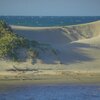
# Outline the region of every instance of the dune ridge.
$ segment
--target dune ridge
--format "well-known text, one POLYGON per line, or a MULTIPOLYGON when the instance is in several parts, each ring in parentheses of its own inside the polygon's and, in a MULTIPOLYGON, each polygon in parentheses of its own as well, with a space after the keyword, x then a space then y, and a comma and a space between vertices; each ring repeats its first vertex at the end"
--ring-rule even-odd
POLYGON ((48 43, 53 45, 55 41, 58 41, 54 44, 60 44, 58 45, 68 43, 79 40, 83 40, 84 41, 86 39, 93 38, 100 35, 100 21, 95 21, 97 22, 91 22, 86 24, 72 25, 68 26, 56 27, 31 27, 21 26, 17 26, 11 25, 11 26, 15 33, 16 32, 18 34, 19 34, 31 40, 33 40, 33 39, 38 41, 48 43), (53 42, 53 43, 51 42, 52 40, 53 42))
MULTIPOLYGON (((95 21, 97 22, 86 23, 88 24, 74 25, 69 26, 55 27, 34 27, 16 26, 11 26, 15 33, 16 32, 18 34, 23 36, 31 40, 35 40, 40 42, 41 43, 49 44, 58 52, 56 53, 58 54, 54 55, 49 52, 40 54, 40 59, 42 63, 53 64, 56 62, 56 64, 64 64, 68 66, 73 64, 74 63, 80 64, 81 62, 85 62, 87 64, 87 63, 92 64, 92 62, 94 62, 92 66, 97 66, 99 65, 98 62, 100 58, 99 52, 100 46, 99 44, 100 40, 100 21, 95 21), (51 55, 53 56, 50 56, 51 55), (57 57, 54 57, 55 56, 57 57)), ((89 67, 91 65, 88 65, 83 64, 84 67, 84 65, 89 67)))

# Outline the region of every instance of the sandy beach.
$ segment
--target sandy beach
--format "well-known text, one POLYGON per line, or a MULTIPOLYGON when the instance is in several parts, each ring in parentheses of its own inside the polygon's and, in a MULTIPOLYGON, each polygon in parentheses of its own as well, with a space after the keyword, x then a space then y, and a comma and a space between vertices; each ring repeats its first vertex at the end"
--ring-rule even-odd
POLYGON ((43 71, 45 70, 41 70, 38 72, 0 72, 0 84, 4 83, 9 84, 9 85, 14 83, 15 85, 28 84, 99 84, 100 82, 100 73, 94 72, 96 73, 90 72, 77 72, 61 70, 54 70, 56 71, 52 70, 54 71, 47 70, 43 71))

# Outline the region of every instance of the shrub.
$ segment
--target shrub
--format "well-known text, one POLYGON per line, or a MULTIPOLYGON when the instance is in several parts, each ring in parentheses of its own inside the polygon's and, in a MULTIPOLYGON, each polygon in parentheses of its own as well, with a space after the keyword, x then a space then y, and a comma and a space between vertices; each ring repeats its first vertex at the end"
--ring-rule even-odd
POLYGON ((0 58, 9 57, 13 59, 11 60, 15 60, 14 61, 18 59, 18 53, 17 55, 16 50, 20 48, 24 48, 29 49, 29 55, 31 58, 35 58, 38 54, 38 53, 35 49, 31 49, 36 47, 37 44, 38 46, 38 42, 34 41, 30 41, 26 39, 25 38, 18 35, 14 33, 13 32, 9 26, 3 21, 0 21, 0 58))
POLYGON ((10 27, 8 26, 7 25, 4 21, 0 21, 0 57, 4 57, 10 55, 16 55, 14 54, 15 50, 16 49, 20 47, 24 47, 25 46, 25 42, 26 40, 24 38, 17 35, 13 33, 10 27))

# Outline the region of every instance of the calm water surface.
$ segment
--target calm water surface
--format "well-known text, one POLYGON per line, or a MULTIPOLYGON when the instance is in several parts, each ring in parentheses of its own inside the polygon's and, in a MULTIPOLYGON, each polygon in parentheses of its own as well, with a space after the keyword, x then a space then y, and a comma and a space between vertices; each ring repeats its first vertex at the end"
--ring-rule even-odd
POLYGON ((0 86, 0 100, 100 100, 100 85, 28 85, 24 86, 16 86, 12 88, 8 87, 10 88, 5 88, 0 86))
POLYGON ((100 16, 0 16, 1 21, 2 20, 5 20, 8 24, 15 25, 28 26, 41 27, 45 27, 50 26, 48 27, 53 26, 60 26, 73 25, 85 23, 87 23, 100 20, 100 16))

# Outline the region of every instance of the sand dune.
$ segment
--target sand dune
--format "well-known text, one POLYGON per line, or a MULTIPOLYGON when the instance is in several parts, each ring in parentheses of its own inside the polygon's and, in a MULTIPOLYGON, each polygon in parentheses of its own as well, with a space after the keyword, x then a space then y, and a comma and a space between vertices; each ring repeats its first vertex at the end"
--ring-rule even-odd
MULTIPOLYGON (((100 69, 100 32, 100 21, 96 21, 98 22, 87 23, 89 24, 76 25, 60 27, 33 27, 15 26, 11 26, 16 33, 21 35, 31 40, 35 40, 40 42, 41 43, 50 44, 57 52, 57 54, 55 55, 50 51, 40 53, 39 58, 37 61, 37 65, 41 67, 40 68, 42 68, 41 66, 42 63, 44 67, 45 66, 50 66, 47 64, 51 64, 52 67, 53 65, 55 69, 56 67, 60 68, 64 69, 62 68, 73 70, 96 70, 100 69)), ((51 67, 46 67, 49 68, 51 67)))
POLYGON ((38 41, 52 44, 64 44, 69 42, 74 41, 81 39, 92 38, 90 37, 98 36, 100 33, 100 21, 96 21, 98 22, 93 22, 88 24, 76 25, 71 26, 57 27, 33 27, 17 26, 11 26, 16 33, 26 37, 27 38, 31 40, 33 40, 33 39, 38 41))
MULTIPOLYGON (((100 71, 100 21, 99 21, 91 23, 87 24, 86 24, 60 27, 36 27, 38 28, 34 27, 14 26, 11 26, 12 28, 16 33, 21 35, 31 40, 35 40, 45 44, 50 44, 52 48, 56 50, 56 54, 51 50, 44 51, 40 51, 39 55, 40 56, 36 59, 35 64, 32 65, 30 61, 28 61, 21 63, 14 64, 13 62, 8 64, 8 62, 4 64, 5 63, 1 63, 3 67, 4 66, 9 65, 9 68, 13 68, 13 65, 15 65, 21 68, 25 67, 25 68, 27 67, 39 69, 58 69, 77 70, 87 70, 87 71, 91 70, 91 71, 95 70, 100 71)), ((8 67, 6 67, 1 70, 7 70, 8 67)))
POLYGON ((49 29, 45 29, 33 30, 21 30, 23 29, 19 30, 21 29, 17 30, 19 29, 15 30, 17 29, 14 30, 16 33, 21 35, 31 40, 35 40, 39 42, 53 45, 54 44, 64 44, 68 42, 69 42, 73 41, 68 37, 67 37, 63 31, 59 28, 51 29, 53 28, 49 29))
POLYGON ((19 62, 1 61, 0 62, 0 79, 4 80, 8 79, 12 80, 19 79, 26 80, 30 79, 35 81, 33 82, 40 82, 41 84, 41 81, 48 82, 50 82, 49 79, 52 80, 53 77, 56 83, 57 82, 72 82, 70 83, 77 82, 91 82, 100 82, 100 21, 99 21, 87 24, 69 26, 59 27, 33 27, 15 26, 11 26, 13 30, 17 34, 21 35, 31 40, 35 40, 41 43, 46 44, 50 44, 52 48, 44 51, 42 51, 40 49, 39 56, 33 65, 32 62, 29 58, 26 62, 17 63, 19 62), (15 69, 14 68, 14 66, 15 66, 20 69, 31 69, 34 71, 22 71, 24 72, 18 71, 14 72, 9 70, 15 69), (56 50, 56 55, 52 49, 53 47, 53 50, 56 50))

